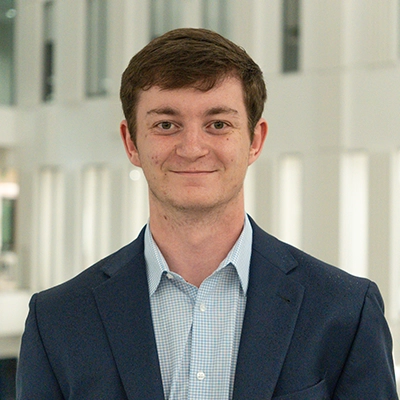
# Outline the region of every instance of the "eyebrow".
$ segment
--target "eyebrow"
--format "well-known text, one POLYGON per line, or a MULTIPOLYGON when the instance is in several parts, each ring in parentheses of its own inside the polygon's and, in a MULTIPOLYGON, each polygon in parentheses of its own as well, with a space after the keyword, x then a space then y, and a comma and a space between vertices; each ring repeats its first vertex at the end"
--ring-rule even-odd
POLYGON ((172 116, 176 115, 180 115, 180 112, 177 110, 170 107, 159 107, 161 108, 156 108, 148 111, 147 114, 148 115, 156 114, 157 115, 172 115, 172 116))
POLYGON ((227 107, 222 106, 220 107, 214 107, 210 109, 205 112, 205 116, 211 116, 221 114, 226 114, 237 115, 239 114, 237 110, 227 107))
MULTIPOLYGON (((238 111, 229 107, 219 106, 215 107, 213 107, 207 110, 204 114, 206 116, 211 116, 215 115, 224 114, 239 115, 238 111)), ((178 110, 171 107, 165 106, 167 107, 162 107, 149 110, 146 115, 154 115, 152 114, 161 115, 172 115, 170 116, 180 115, 180 112, 178 110)))

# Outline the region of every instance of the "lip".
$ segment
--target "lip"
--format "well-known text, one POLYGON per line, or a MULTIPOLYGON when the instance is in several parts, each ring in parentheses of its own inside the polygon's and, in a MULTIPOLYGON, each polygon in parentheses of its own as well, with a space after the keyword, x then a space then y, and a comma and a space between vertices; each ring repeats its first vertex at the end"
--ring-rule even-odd
POLYGON ((197 176, 210 174, 215 172, 215 170, 209 170, 211 171, 205 170, 206 171, 201 170, 191 171, 177 171, 173 170, 171 172, 176 173, 174 174, 182 175, 197 176))

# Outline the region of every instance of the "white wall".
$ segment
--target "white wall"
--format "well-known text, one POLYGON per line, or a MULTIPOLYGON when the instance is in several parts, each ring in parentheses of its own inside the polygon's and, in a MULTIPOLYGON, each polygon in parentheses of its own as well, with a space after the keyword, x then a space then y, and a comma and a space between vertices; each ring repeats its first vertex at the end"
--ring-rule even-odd
MULTIPOLYGON (((288 74, 281 74, 282 12, 280 0, 233 0, 231 4, 230 37, 246 48, 264 69, 269 97, 265 113, 270 129, 264 154, 249 172, 246 195, 249 209, 264 228, 284 239, 287 231, 281 217, 283 204, 299 208, 296 239, 304 250, 335 265, 342 266, 344 209, 343 158, 361 151, 366 156, 365 171, 366 180, 365 216, 360 217, 369 229, 363 242, 368 267, 361 272, 378 282, 384 296, 396 343, 400 340, 400 300, 396 290, 400 280, 398 240, 400 236, 398 162, 400 143, 400 79, 399 6, 397 0, 371 1, 349 0, 327 1, 312 0, 302 1, 301 16, 300 71, 288 74), (285 157, 299 159, 301 185, 297 199, 283 199, 281 166, 285 157)), ((108 204, 105 246, 94 255, 101 257, 132 239, 146 220, 146 187, 142 176, 137 182, 129 180, 129 165, 118 136, 118 126, 122 115, 118 98, 120 75, 129 60, 149 39, 149 1, 117 0, 110 2, 109 47, 109 97, 86 99, 84 93, 85 11, 84 0, 56 1, 57 29, 55 99, 50 105, 41 103, 42 0, 18 1, 17 57, 17 105, 11 110, 0 109, 2 121, 0 144, 12 153, 20 174, 21 194, 18 213, 18 247, 21 285, 31 290, 37 290, 68 278, 87 266, 84 249, 82 205, 86 202, 82 185, 88 167, 104 168, 111 189, 103 204, 108 204), (61 215, 60 245, 53 246, 51 257, 60 260, 49 280, 40 277, 40 202, 39 183, 42 169, 51 167, 60 172, 63 197, 59 204, 61 215)), ((199 23, 189 8, 198 9, 200 0, 186 2, 181 25, 192 26, 199 23)))

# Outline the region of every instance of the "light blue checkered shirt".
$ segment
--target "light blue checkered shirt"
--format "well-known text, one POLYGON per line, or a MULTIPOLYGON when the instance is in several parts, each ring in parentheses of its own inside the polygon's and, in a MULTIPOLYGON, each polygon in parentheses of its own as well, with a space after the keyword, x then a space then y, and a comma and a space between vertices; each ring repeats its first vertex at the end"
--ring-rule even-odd
POLYGON ((232 398, 236 363, 245 308, 252 243, 252 227, 246 215, 244 227, 239 238, 225 259, 214 273, 204 280, 199 288, 188 283, 179 275, 170 271, 166 262, 151 234, 148 225, 145 236, 145 252, 151 309, 165 397, 169 400, 226 400, 232 398))

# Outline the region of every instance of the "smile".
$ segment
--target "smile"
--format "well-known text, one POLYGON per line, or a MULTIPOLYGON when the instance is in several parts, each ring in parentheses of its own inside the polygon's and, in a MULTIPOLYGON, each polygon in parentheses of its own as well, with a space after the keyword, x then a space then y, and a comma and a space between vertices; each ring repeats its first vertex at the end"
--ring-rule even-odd
POLYGON ((209 174, 216 172, 215 170, 207 171, 174 171, 174 170, 170 172, 180 175, 197 176, 209 174))

